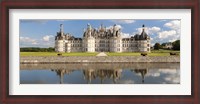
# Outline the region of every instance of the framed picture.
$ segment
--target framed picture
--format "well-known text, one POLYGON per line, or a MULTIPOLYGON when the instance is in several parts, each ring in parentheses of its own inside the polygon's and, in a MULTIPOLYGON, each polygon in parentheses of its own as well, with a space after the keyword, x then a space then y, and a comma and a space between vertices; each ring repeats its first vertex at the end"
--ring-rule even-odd
POLYGON ((105 103, 126 103, 155 104, 179 103, 188 104, 196 104, 200 103, 199 98, 199 63, 199 0, 185 0, 181 1, 177 0, 171 1, 166 0, 160 1, 159 0, 141 1, 136 0, 132 1, 105 1, 94 1, 88 0, 83 2, 79 0, 73 1, 69 0, 65 1, 56 1, 52 0, 47 2, 38 0, 24 1, 9 0, 1 2, 1 57, 1 75, 0 80, 1 98, 0 103, 42 103, 105 103))

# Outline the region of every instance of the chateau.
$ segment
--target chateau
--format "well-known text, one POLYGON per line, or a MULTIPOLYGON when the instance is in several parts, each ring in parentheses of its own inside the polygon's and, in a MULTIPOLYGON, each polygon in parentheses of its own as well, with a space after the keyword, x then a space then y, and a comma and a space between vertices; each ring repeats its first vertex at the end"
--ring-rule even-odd
POLYGON ((116 24, 111 28, 108 29, 102 25, 97 29, 93 28, 90 24, 87 25, 87 29, 84 29, 83 38, 77 38, 68 33, 65 34, 63 30, 63 26, 61 23, 60 28, 60 30, 55 38, 55 51, 58 52, 150 52, 150 37, 146 34, 145 30, 145 26, 143 24, 143 29, 141 34, 136 34, 133 36, 129 38, 124 38, 122 37, 122 33, 120 28, 118 28, 116 24))

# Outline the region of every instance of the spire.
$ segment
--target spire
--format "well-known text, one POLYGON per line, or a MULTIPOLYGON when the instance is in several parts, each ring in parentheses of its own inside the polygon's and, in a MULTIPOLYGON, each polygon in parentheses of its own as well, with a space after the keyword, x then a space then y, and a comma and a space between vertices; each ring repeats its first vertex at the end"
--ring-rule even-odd
POLYGON ((87 29, 91 30, 92 28, 90 24, 88 22, 87 27, 87 29))
POLYGON ((60 24, 60 31, 62 37, 64 34, 63 28, 63 24, 60 24))
POLYGON ((143 32, 145 31, 145 25, 143 23, 143 26, 142 24, 143 32))
POLYGON ((101 28, 103 28, 103 24, 101 22, 101 28))
POLYGON ((60 24, 60 32, 63 33, 63 24, 60 24))
POLYGON ((114 24, 113 27, 113 31, 116 31, 116 24, 114 24))

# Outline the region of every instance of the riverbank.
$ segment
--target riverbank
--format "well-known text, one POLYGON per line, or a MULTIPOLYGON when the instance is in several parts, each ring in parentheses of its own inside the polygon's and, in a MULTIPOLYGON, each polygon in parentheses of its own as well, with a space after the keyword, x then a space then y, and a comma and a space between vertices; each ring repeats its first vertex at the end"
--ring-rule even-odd
MULTIPOLYGON (((96 56, 102 52, 99 53, 100 52, 75 52, 65 53, 49 52, 20 52, 20 56, 58 56, 58 54, 62 54, 62 56, 96 56)), ((175 53, 180 56, 180 51, 168 50, 152 50, 151 53, 148 53, 148 56, 170 56, 170 53, 175 53)), ((114 52, 103 52, 104 53, 108 56, 141 56, 141 52, 120 52, 122 53, 114 52)))
POLYGON ((101 62, 101 64, 95 64, 97 63, 91 64, 82 63, 79 63, 75 64, 21 64, 20 67, 21 70, 36 70, 34 69, 41 70, 47 69, 64 70, 70 70, 81 69, 79 70, 86 69, 99 69, 97 70, 105 69, 103 70, 108 69, 110 70, 115 69, 128 69, 132 68, 137 69, 180 69, 180 63, 117 63, 119 64, 113 63, 104 63, 103 66, 101 62))
POLYGON ((54 63, 128 63, 145 62, 180 62, 180 56, 108 56, 110 57, 106 56, 21 56, 20 59, 20 63, 23 64, 37 64, 54 63))

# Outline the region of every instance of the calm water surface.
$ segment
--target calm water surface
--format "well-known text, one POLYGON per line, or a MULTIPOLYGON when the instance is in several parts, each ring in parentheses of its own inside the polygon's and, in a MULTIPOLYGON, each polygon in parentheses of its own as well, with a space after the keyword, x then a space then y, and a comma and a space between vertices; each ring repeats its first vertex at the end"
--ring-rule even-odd
POLYGON ((180 63, 144 63, 124 64, 117 63, 113 64, 21 64, 20 67, 20 84, 180 84, 180 63))

